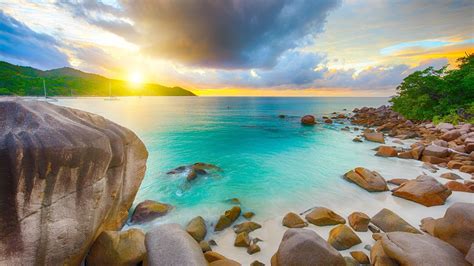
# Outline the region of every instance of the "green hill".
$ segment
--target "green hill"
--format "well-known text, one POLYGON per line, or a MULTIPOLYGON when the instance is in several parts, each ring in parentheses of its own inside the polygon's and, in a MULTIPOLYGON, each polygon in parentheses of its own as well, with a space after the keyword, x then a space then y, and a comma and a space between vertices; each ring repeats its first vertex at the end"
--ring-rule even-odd
POLYGON ((37 96, 44 95, 43 88, 43 78, 46 84, 48 96, 88 96, 109 96, 109 85, 112 87, 112 96, 132 96, 136 95, 147 96, 196 96, 191 92, 179 87, 168 87, 157 84, 142 84, 139 89, 133 87, 126 81, 110 79, 96 74, 87 73, 71 68, 67 67, 44 71, 30 67, 18 66, 6 62, 0 61, 0 95, 37 96))

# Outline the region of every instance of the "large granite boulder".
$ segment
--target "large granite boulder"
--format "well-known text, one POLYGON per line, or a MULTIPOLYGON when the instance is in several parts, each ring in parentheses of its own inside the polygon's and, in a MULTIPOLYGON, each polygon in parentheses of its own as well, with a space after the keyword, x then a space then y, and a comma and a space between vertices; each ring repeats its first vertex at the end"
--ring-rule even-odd
POLYGON ((57 265, 62 264, 77 265, 82 261, 93 242, 104 230, 118 230, 125 222, 130 208, 143 178, 148 154, 144 145, 133 132, 97 115, 69 108, 53 105, 45 102, 6 98, 0 101, 0 209, 0 264, 13 265, 57 265))
POLYGON ((388 209, 384 208, 372 217, 370 221, 384 232, 395 232, 397 231, 415 233, 421 233, 402 218, 395 213, 388 209))
POLYGON ((112 265, 121 266, 136 265, 144 261, 146 256, 145 239, 145 234, 139 229, 130 229, 126 231, 105 231, 101 233, 92 246, 86 259, 87 261, 87 265, 93 266, 112 265))
POLYGON ((331 225, 342 224, 346 223, 345 219, 333 211, 327 208, 323 207, 316 207, 309 213, 305 216, 306 220, 310 223, 315 224, 313 225, 324 226, 331 225))
POLYGON ((427 231, 434 236, 443 240, 460 250, 463 254, 467 254, 474 240, 474 203, 455 203, 448 208, 443 218, 435 219, 422 219, 422 228, 431 228, 425 231, 427 231))
POLYGON ((315 232, 311 230, 293 228, 286 231, 284 235, 277 251, 273 256, 271 260, 271 266, 296 265, 315 265, 313 266, 324 265, 345 266, 345 261, 339 252, 330 245, 321 237, 315 232))
POLYGON ((344 178, 349 181, 355 183, 366 190, 370 192, 379 192, 388 190, 387 184, 384 178, 380 174, 375 171, 371 171, 362 167, 358 167, 348 172, 344 176, 344 178))
POLYGON ((148 265, 153 266, 182 265, 199 266, 204 266, 208 264, 199 245, 192 237, 177 224, 166 224, 164 225, 158 226, 152 229, 146 234, 145 241, 148 259, 147 261, 148 265))
POLYGON ((207 228, 205 222, 205 221, 202 216, 198 216, 194 218, 187 224, 186 230, 197 242, 201 242, 205 237, 207 233, 207 228))
MULTIPOLYGON (((391 261, 396 263, 396 265, 457 265, 462 266, 470 264, 465 260, 464 255, 455 248, 449 244, 434 237, 427 235, 407 233, 405 232, 392 232, 382 236, 381 240, 379 240, 384 252, 384 256, 389 257, 391 261)), ((371 257, 373 258, 377 257, 376 254, 372 254, 374 252, 380 251, 380 249, 372 250, 371 257)), ((371 263, 377 264, 375 259, 371 263)), ((392 265, 388 263, 384 265, 392 265)))
POLYGON ((348 249, 355 245, 362 243, 361 239, 359 238, 357 234, 352 231, 349 227, 343 224, 341 224, 331 229, 331 230, 329 234, 328 243, 338 250, 343 250, 348 249))
POLYGON ((421 175, 415 179, 404 183, 398 187, 392 190, 392 195, 416 202, 425 206, 430 207, 430 206, 443 205, 448 197, 453 193, 434 178, 426 175, 421 175))

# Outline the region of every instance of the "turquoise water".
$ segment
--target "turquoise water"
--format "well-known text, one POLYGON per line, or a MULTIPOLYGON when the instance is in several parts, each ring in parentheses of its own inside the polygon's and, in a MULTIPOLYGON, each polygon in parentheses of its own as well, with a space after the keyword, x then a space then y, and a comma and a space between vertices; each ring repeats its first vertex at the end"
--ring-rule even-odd
POLYGON ((177 222, 183 224, 196 215, 201 215, 212 222, 230 205, 227 200, 231 198, 239 198, 244 210, 255 211, 257 219, 263 220, 290 210, 301 211, 317 204, 321 205, 348 204, 365 200, 365 195, 355 186, 343 180, 340 176, 356 166, 370 166, 373 170, 381 169, 395 176, 400 167, 406 167, 401 160, 375 157, 370 149, 376 147, 376 143, 353 143, 352 138, 358 133, 339 130, 347 124, 326 125, 320 124, 310 128, 299 124, 300 117, 305 114, 313 114, 320 117, 335 111, 348 113, 355 107, 383 105, 387 103, 387 98, 280 98, 145 97, 141 98, 123 98, 118 101, 105 101, 99 98, 61 99, 58 104, 73 107, 102 115, 135 131, 148 147, 149 155, 147 172, 134 204, 147 199, 168 203, 176 207, 171 213, 150 223, 177 222), (223 172, 199 177, 188 184, 185 180, 185 175, 166 175, 168 171, 179 166, 192 164, 196 162, 212 163, 222 168, 223 172), (287 115, 284 119, 278 118, 279 114, 287 115))

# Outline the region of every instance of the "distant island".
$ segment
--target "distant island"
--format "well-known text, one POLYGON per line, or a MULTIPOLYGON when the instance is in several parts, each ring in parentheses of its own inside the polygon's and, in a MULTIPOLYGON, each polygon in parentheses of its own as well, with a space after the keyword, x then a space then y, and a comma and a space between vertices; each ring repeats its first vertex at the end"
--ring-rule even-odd
POLYGON ((139 89, 132 87, 128 81, 110 79, 100 75, 83 72, 74 68, 66 67, 44 71, 30 67, 14 65, 0 60, 0 95, 35 96, 44 96, 43 81, 45 82, 48 96, 150 96, 196 96, 195 94, 180 87, 169 87, 157 84, 142 84, 139 89))

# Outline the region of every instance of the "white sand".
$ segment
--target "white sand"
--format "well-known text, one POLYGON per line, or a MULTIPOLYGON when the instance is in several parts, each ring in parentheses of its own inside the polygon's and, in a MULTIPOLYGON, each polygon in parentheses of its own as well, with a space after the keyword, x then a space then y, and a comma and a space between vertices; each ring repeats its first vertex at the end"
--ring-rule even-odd
MULTIPOLYGON (((420 204, 400 198, 391 195, 391 192, 371 193, 360 188, 360 197, 350 202, 325 202, 319 206, 328 207, 340 215, 346 218, 354 211, 360 211, 365 213, 371 217, 383 208, 387 208, 393 211, 417 229, 422 218, 429 217, 437 218, 442 217, 449 206, 456 202, 465 202, 474 203, 474 193, 454 192, 442 206, 426 207, 420 204)), ((213 250, 229 258, 237 261, 244 265, 248 265, 256 260, 269 265, 271 257, 277 250, 284 233, 288 228, 281 225, 282 218, 286 214, 287 210, 282 210, 281 213, 275 213, 275 217, 263 221, 258 219, 258 215, 254 221, 261 224, 262 228, 250 233, 251 238, 259 238, 264 241, 257 244, 261 247, 261 251, 252 255, 247 254, 246 249, 233 246, 235 235, 231 228, 229 228, 217 234, 208 236, 209 239, 214 239, 218 244, 218 246, 213 246, 213 250)), ((442 173, 449 172, 453 172, 459 175, 466 180, 470 180, 471 175, 457 171, 442 168, 436 173, 431 173, 421 167, 422 163, 414 160, 404 160, 419 168, 416 174, 412 169, 400 169, 395 173, 385 173, 382 169, 378 169, 387 180, 396 177, 411 179, 424 172, 434 177, 443 184, 450 181, 439 177, 442 173)), ((362 251, 369 255, 369 251, 364 249, 365 245, 372 245, 376 242, 371 238, 372 232, 356 232, 363 242, 347 250, 341 251, 342 256, 350 256, 348 252, 357 250, 362 251)), ((328 239, 329 231, 335 226, 325 226, 321 227, 310 224, 307 228, 314 231, 325 239, 328 239)), ((296 213, 300 213, 310 208, 319 205, 313 203, 313 206, 295 206, 292 211, 296 213)), ((412 141, 403 141, 406 146, 412 143, 412 141)), ((241 217, 235 224, 244 221, 241 217)), ((397 186, 388 184, 390 189, 397 186)), ((388 145, 392 145, 390 140, 388 145)))

